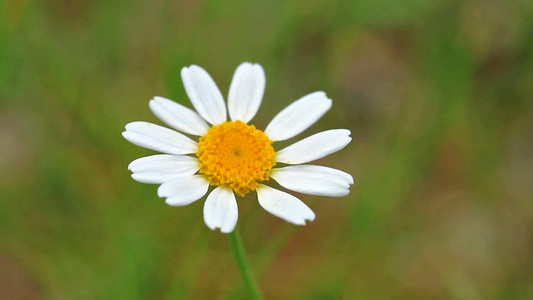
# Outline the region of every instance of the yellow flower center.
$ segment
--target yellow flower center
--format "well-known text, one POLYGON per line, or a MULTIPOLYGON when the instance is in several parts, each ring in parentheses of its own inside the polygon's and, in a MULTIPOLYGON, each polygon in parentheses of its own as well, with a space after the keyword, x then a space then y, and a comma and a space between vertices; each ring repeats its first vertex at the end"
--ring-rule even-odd
POLYGON ((274 156, 275 152, 272 146, 272 142, 262 131, 257 129, 252 125, 248 125, 240 121, 227 122, 211 127, 205 135, 199 139, 197 155, 199 159, 200 165, 199 173, 205 175, 209 180, 211 185, 222 185, 231 187, 238 195, 243 196, 257 187, 257 182, 268 180, 272 168, 275 164, 274 156))

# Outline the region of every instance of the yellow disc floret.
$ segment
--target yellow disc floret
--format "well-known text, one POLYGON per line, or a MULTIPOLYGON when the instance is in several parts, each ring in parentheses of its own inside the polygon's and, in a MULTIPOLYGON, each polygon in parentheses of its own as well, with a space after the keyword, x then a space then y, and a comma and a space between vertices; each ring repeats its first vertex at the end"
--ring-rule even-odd
POLYGON ((275 164, 274 158, 275 152, 272 146, 272 142, 262 131, 257 129, 252 125, 248 125, 240 121, 227 122, 211 127, 205 135, 199 139, 197 157, 198 155, 200 166, 199 173, 205 175, 209 180, 211 185, 221 185, 231 187, 235 193, 242 196, 256 188, 259 181, 264 181, 269 179, 270 173, 272 168, 275 164))

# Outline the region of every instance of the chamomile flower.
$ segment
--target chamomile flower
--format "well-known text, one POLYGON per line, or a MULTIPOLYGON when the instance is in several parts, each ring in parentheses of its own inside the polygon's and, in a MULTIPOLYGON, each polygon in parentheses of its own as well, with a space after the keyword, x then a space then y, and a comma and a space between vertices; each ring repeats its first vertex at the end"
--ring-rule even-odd
POLYGON ((255 116, 261 103, 265 86, 265 75, 262 67, 258 64, 242 63, 235 71, 229 90, 227 108, 220 90, 208 73, 199 66, 193 65, 180 70, 186 92, 196 112, 176 102, 160 97, 155 97, 148 104, 155 115, 174 130, 151 123, 139 121, 127 124, 122 135, 133 144, 163 153, 136 159, 128 166, 134 180, 142 183, 159 184, 158 195, 166 199, 166 203, 173 206, 183 206, 195 202, 207 194, 210 186, 214 187, 207 197, 203 209, 204 221, 210 229, 220 228, 222 233, 233 232, 238 219, 238 207, 235 195, 243 196, 255 190, 260 205, 270 213, 293 224, 302 225, 315 219, 315 213, 298 198, 281 190, 270 187, 266 184, 271 178, 286 189, 305 194, 338 197, 346 196, 353 181, 352 176, 339 170, 322 166, 306 164, 340 150, 351 141, 350 131, 346 129, 327 130, 307 137, 283 149, 276 151, 273 143, 294 137, 312 125, 330 109, 332 102, 324 92, 314 92, 295 101, 275 116, 263 132, 248 122, 255 116), (200 137, 197 141, 185 135, 200 137))

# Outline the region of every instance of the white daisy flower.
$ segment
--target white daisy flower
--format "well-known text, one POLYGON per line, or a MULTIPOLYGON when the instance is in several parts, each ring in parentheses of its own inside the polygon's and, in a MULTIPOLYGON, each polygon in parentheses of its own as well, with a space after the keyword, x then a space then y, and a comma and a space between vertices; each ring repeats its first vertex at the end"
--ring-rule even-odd
POLYGON ((350 131, 346 129, 327 130, 310 136, 278 151, 274 150, 273 143, 294 137, 312 125, 330 109, 332 102, 324 92, 314 92, 295 101, 275 116, 263 132, 248 123, 255 115, 261 103, 265 86, 265 75, 261 65, 244 62, 236 69, 229 90, 227 110, 222 94, 209 74, 201 67, 194 65, 181 69, 181 75, 186 91, 196 112, 173 101, 160 97, 155 97, 148 104, 155 115, 174 130, 150 123, 141 121, 128 123, 122 135, 133 144, 164 153, 140 158, 130 163, 128 169, 132 171, 132 178, 140 183, 159 184, 158 195, 165 198, 167 204, 174 206, 184 206, 196 201, 208 193, 209 186, 215 187, 207 197, 203 211, 205 224, 212 230, 219 228, 224 233, 233 232, 238 219, 238 208, 235 194, 243 196, 252 191, 257 192, 258 202, 268 212, 293 224, 302 225, 315 219, 315 214, 307 205, 292 195, 264 184, 272 178, 284 188, 304 194, 339 197, 349 194, 349 188, 353 183, 352 176, 339 170, 321 166, 305 164, 333 153, 345 147, 351 140, 350 131), (181 133, 200 137, 198 142, 181 133), (226 121, 228 111, 230 121, 226 121))

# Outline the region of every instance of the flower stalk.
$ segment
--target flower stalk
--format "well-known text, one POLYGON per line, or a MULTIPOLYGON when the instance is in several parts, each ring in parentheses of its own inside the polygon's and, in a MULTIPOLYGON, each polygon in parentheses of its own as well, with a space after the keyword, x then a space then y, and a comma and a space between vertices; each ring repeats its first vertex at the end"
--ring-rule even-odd
POLYGON ((262 299, 261 293, 258 287, 257 283, 253 274, 244 249, 240 235, 236 227, 235 230, 229 234, 229 241, 232 252, 236 260, 239 269, 243 278, 246 287, 250 295, 251 299, 258 300, 262 299))

